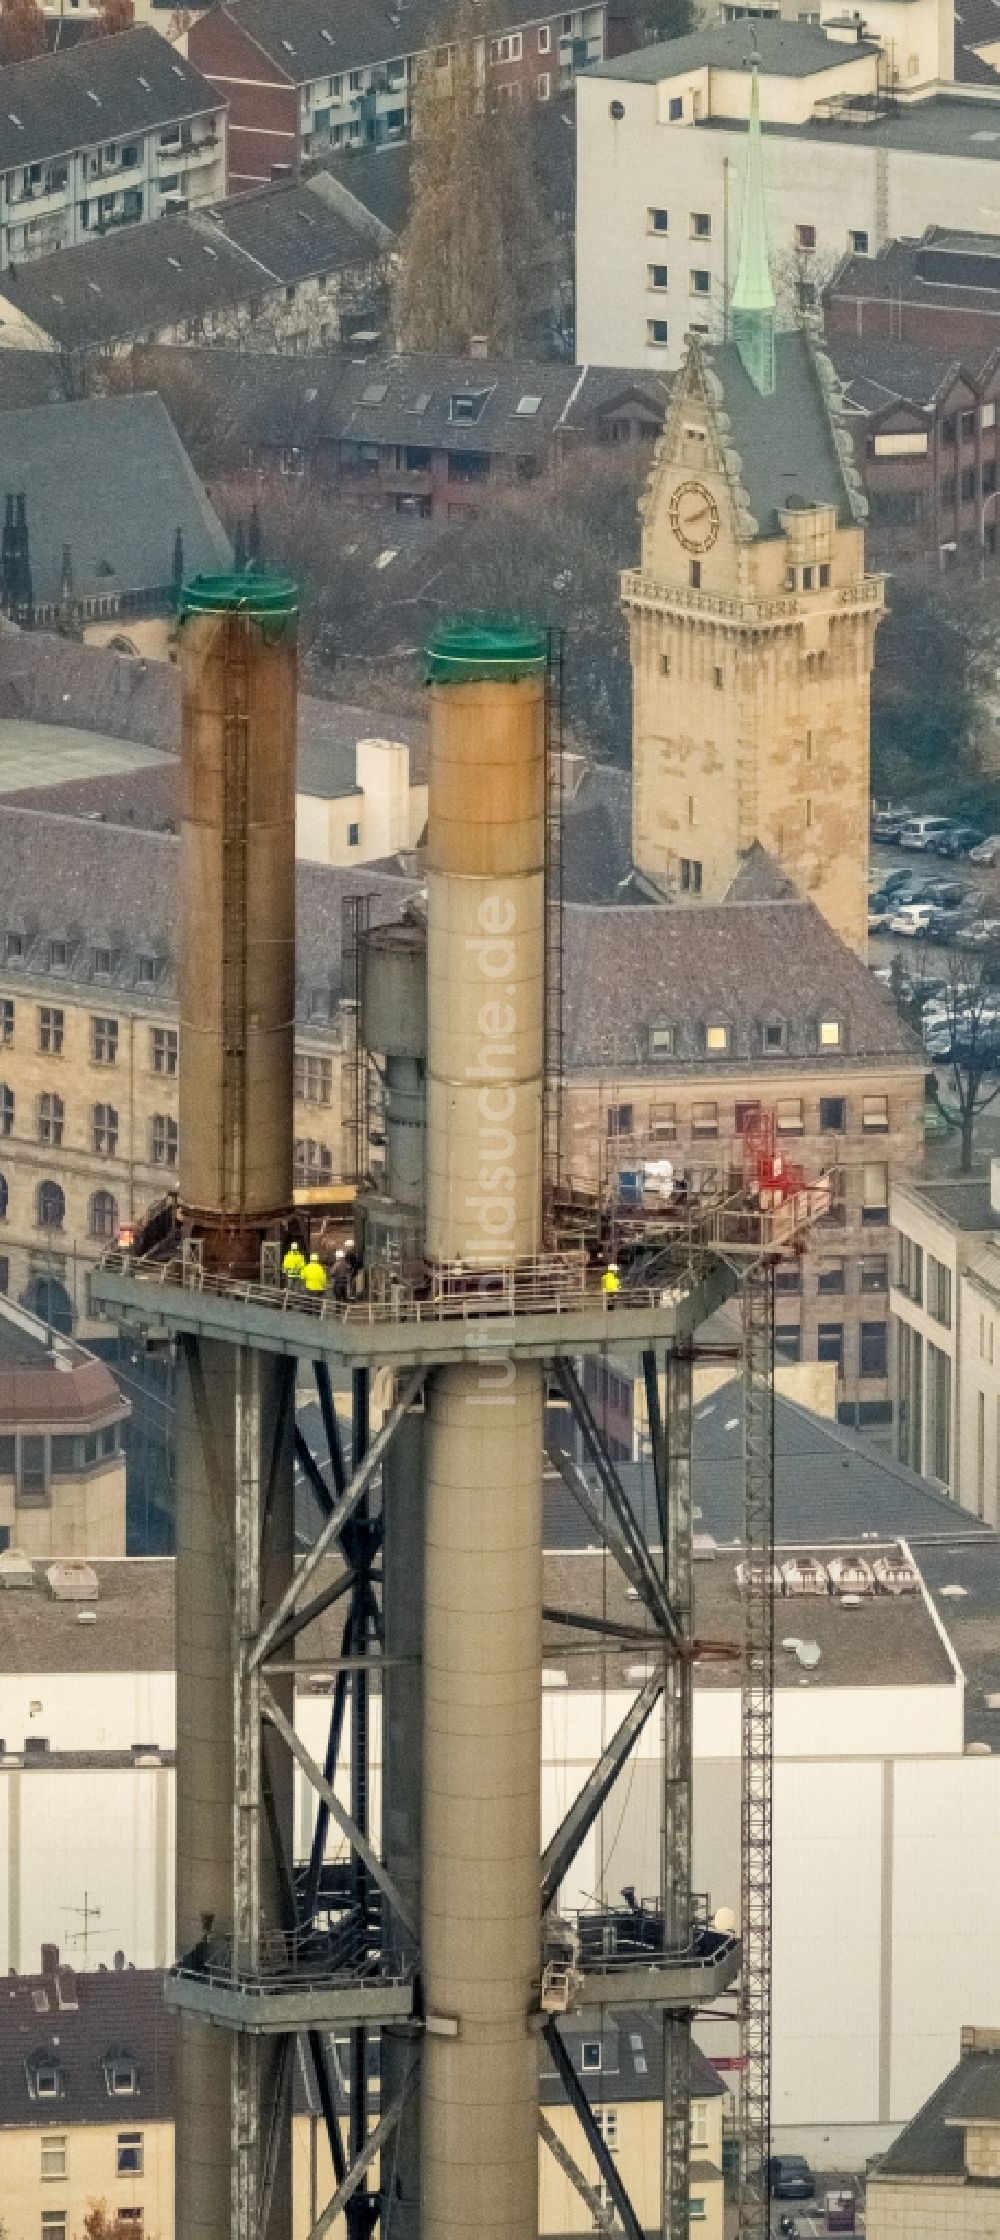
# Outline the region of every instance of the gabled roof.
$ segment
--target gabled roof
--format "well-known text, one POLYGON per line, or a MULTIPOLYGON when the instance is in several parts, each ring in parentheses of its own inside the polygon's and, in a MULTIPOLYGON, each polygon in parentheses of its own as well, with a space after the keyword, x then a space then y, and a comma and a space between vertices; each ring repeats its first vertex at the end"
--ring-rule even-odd
POLYGON ((44 1948, 57 1965, 35 1975, 7 1975, 0 1982, 0 2128, 33 2127, 50 2131, 75 2125, 104 2124, 137 2129, 171 2120, 173 2110, 173 2074, 174 2018, 163 2005, 161 1972, 108 1967, 82 1973, 59 1965, 55 1946, 44 1948), (28 2074, 36 2057, 55 2061, 61 2086, 58 2098, 33 2097, 28 2074), (110 2094, 105 2068, 108 2057, 129 2058, 135 2065, 137 2090, 127 2095, 110 2094))
MULTIPOLYGON (((246 34, 289 82, 300 85, 366 64, 391 60, 419 50, 427 44, 441 18, 437 0, 389 0, 387 5, 372 8, 363 0, 282 0, 278 8, 272 0, 230 0, 222 12, 231 23, 246 34)), ((200 50, 197 24, 190 37, 195 54, 200 50)))
POLYGON ((0 491, 25 493, 34 598, 38 605, 59 602, 64 547, 70 547, 74 591, 77 598, 166 591, 171 586, 174 539, 179 527, 183 536, 185 567, 189 574, 229 567, 232 549, 160 399, 152 394, 88 399, 10 411, 0 415, 0 491))
POLYGON ((1000 2124, 1000 2052, 972 2052, 963 2057, 880 2159, 873 2175, 875 2183, 884 2178, 962 2178, 965 2174, 965 2123, 1000 2124))
POLYGON ((878 340, 846 340, 834 334, 826 343, 827 352, 841 381, 848 410, 872 418, 905 404, 918 416, 932 410, 957 379, 966 379, 976 390, 977 379, 951 354, 878 340))
POLYGON ((108 38, 85 41, 78 46, 3 67, 0 109, 0 172, 55 157, 221 108, 218 92, 192 64, 153 29, 135 28, 108 38))
POLYGON ((74 350, 111 344, 246 304, 282 285, 368 263, 374 252, 372 239, 317 187, 283 181, 184 215, 167 215, 152 225, 129 225, 0 275, 0 294, 62 349, 74 350))

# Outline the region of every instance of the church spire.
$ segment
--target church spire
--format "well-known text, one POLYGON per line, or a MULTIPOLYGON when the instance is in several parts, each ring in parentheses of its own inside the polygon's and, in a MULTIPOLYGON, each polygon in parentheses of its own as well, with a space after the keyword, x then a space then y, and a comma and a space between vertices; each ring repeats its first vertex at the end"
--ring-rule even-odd
POLYGON ((775 388, 775 298, 768 252, 762 139, 759 106, 759 57, 752 56, 750 108, 737 269, 730 309, 730 333, 749 378, 762 395, 771 395, 775 388))

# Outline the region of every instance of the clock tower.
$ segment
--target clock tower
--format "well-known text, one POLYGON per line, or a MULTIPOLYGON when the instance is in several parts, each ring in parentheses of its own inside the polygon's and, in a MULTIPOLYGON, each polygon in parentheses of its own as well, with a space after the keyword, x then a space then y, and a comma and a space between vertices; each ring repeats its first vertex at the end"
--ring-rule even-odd
POLYGON ((863 954, 866 940, 869 791, 869 683, 883 583, 865 572, 863 522, 866 510, 833 368, 805 330, 778 333, 767 251, 756 74, 753 81, 738 265, 727 342, 709 350, 690 335, 643 501, 640 566, 623 578, 623 598, 630 617, 633 678, 633 853, 637 868, 657 890, 684 904, 722 900, 751 846, 760 842, 854 949, 863 954))

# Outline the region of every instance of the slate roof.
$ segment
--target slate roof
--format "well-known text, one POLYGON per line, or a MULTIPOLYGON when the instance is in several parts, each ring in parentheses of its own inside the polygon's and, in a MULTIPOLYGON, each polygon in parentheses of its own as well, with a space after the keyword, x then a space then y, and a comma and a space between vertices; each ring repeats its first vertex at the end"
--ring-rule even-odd
POLYGON ((0 172, 102 144, 221 108, 218 92, 200 72, 155 30, 137 27, 108 38, 83 42, 80 46, 3 67, 3 102, 0 108, 0 172))
POLYGON ((962 2178, 965 2174, 965 2138, 962 2124, 982 2121, 992 2124, 1000 2123, 1000 2051, 967 2053, 881 2157, 871 2177, 876 2186, 882 2178, 962 2178))
POLYGON ((333 181, 393 234, 399 234, 405 225, 409 209, 412 148, 409 142, 387 144, 381 149, 360 149, 354 153, 343 151, 322 156, 307 174, 312 179, 326 177, 333 181))
POLYGON ((750 509, 764 537, 777 533, 777 511, 796 500, 835 507, 841 520, 851 520, 850 502, 825 400, 805 334, 799 330, 776 336, 776 380, 773 394, 763 396, 752 383, 733 343, 714 346, 704 354, 724 389, 724 408, 732 423, 731 443, 741 459, 741 478, 749 496, 750 509))
POLYGON ((901 403, 912 405, 922 412, 931 409, 939 395, 963 369, 953 352, 935 351, 878 340, 847 341, 834 334, 823 344, 843 385, 846 408, 872 418, 901 403))
POLYGON ((764 19, 755 23, 752 41, 748 36, 744 22, 708 23, 685 37, 660 42, 591 66, 585 75, 651 85, 709 65, 731 71, 750 71, 752 49, 760 55, 762 77, 807 77, 878 52, 874 42, 847 43, 829 38, 819 26, 764 19))
MULTIPOLYGON (((559 2032, 572 2056, 586 2097, 593 2105, 662 2099, 663 2083, 663 2032, 661 2015, 650 2008, 602 2009, 599 2021, 571 2015, 560 2019, 559 2032), (600 2040, 603 2066, 596 2070, 583 2070, 581 2057, 583 2042, 600 2040)), ((696 2099, 722 2098, 727 2088, 723 2080, 694 2041, 691 2047, 691 2096, 696 2099)), ((541 2050, 540 2100, 543 2106, 566 2103, 566 2093, 544 2045, 541 2050)))
MULTIPOLYGON (((100 988, 106 997, 117 986, 136 1004, 159 1010, 174 999, 176 987, 176 903, 180 845, 175 837, 22 809, 0 804, 0 930, 22 931, 25 941, 24 961, 15 968, 29 986, 43 984, 51 991, 46 934, 58 922, 60 937, 70 939, 71 953, 64 980, 67 990, 100 988), (112 947, 115 959, 112 977, 94 981, 93 947, 112 947), (138 956, 155 955, 161 968, 154 988, 138 980, 138 956), (39 865, 45 864, 44 887, 39 878, 39 865)), ((394 917, 414 887, 413 882, 352 867, 340 869, 300 863, 297 872, 297 981, 299 1014, 315 1026, 322 1023, 322 1004, 335 1008, 341 980, 341 906, 345 894, 372 893, 374 918, 394 917)))
MULTIPOLYGON (((887 299, 945 310, 978 309, 1000 318, 1000 236, 979 236, 941 227, 929 227, 920 238, 898 238, 887 243, 873 256, 846 256, 823 291, 825 299, 887 299), (949 268, 931 279, 919 269, 920 254, 929 249, 948 256, 949 268), (975 277, 977 259, 984 267, 980 281, 975 277)), ((893 355, 900 345, 883 345, 893 355)), ((903 345, 900 352, 904 362, 908 351, 903 345)))
POLYGON ((295 182, 281 182, 185 215, 166 215, 151 226, 126 226, 0 275, 0 295, 64 350, 90 348, 136 338, 232 308, 303 279, 367 263, 373 253, 372 241, 318 190, 295 182))
POLYGON ((3 491, 25 492, 34 599, 38 604, 59 602, 64 545, 70 546, 75 594, 82 598, 168 590, 171 585, 175 531, 181 527, 187 573, 223 569, 231 564, 231 547, 160 399, 155 394, 84 399, 9 411, 0 416, 0 475, 3 491))
POLYGON ((923 1049, 890 998, 808 901, 789 900, 778 902, 732 902, 701 907, 571 908, 566 917, 563 966, 563 1041, 568 1063, 581 1070, 647 1068, 650 1026, 674 1025, 677 1053, 656 1063, 665 1080, 718 1069, 720 1077, 762 1061, 762 1024, 775 1017, 786 1021, 786 1051, 772 1062, 778 1078, 787 1067, 800 1068, 802 1059, 843 1069, 852 1059, 921 1066, 923 1049), (702 1028, 709 1017, 731 1023, 733 1049, 722 1060, 705 1057, 702 1028), (819 1015, 840 1019, 843 1039, 837 1051, 818 1051, 819 1015))
MULTIPOLYGON (((427 44, 441 18, 438 0, 398 0, 398 7, 372 8, 362 0, 283 0, 276 11, 273 0, 232 0, 222 11, 231 22, 248 35, 287 81, 299 85, 356 67, 413 54, 427 44)), ((199 40, 197 23, 191 34, 191 46, 197 56, 199 40)))
POLYGON ((129 1405, 122 1397, 108 1367, 81 1346, 47 1329, 46 1324, 6 1297, 0 1301, 0 1421, 6 1430, 16 1425, 86 1426, 93 1428, 132 1413, 129 1405))
POLYGON ((163 2006, 162 1974, 156 1970, 108 1969, 80 1972, 64 1964, 59 1970, 33 1975, 6 1975, 0 1982, 0 2128, 35 2127, 47 2131, 68 2126, 98 2124, 137 2128, 172 2119, 174 2018, 163 2006), (57 2061, 61 2085, 60 2098, 35 2099, 29 2090, 28 2073, 34 2055, 49 2055, 57 2061), (103 2063, 111 2055, 128 2055, 137 2067, 137 2090, 131 2096, 110 2095, 103 2063))
POLYGON ((241 353, 220 347, 182 348, 137 346, 133 357, 135 385, 155 387, 164 397, 193 453, 217 471, 220 456, 239 462, 267 450, 298 448, 307 454, 339 439, 453 450, 485 450, 524 457, 544 450, 564 433, 577 437, 597 433, 601 418, 621 400, 639 397, 662 420, 668 393, 666 381, 654 374, 625 369, 577 367, 534 361, 474 360, 415 355, 353 358, 322 351, 301 359, 262 352, 241 353), (450 396, 473 389, 486 393, 481 415, 475 422, 450 421, 450 396), (540 398, 537 413, 517 413, 522 396, 540 398), (362 403, 364 390, 385 389, 378 402, 362 403))

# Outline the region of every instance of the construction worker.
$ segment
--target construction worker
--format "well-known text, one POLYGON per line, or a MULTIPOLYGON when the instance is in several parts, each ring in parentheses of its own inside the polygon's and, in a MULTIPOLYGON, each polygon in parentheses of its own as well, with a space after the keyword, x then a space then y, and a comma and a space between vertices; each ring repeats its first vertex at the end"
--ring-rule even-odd
POLYGON ((327 1290, 327 1273, 317 1253, 313 1252, 305 1265, 302 1280, 306 1292, 312 1295, 321 1295, 327 1290))
POLYGON ((282 1262, 282 1273, 288 1288, 297 1288, 302 1282, 306 1265, 305 1259, 298 1240, 293 1238, 287 1249, 282 1262))
POLYGON ((620 1272, 616 1263, 611 1262, 604 1271, 601 1281, 601 1289, 608 1307, 612 1305, 616 1296, 621 1288, 620 1272))

